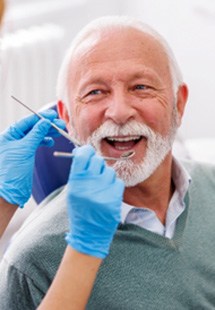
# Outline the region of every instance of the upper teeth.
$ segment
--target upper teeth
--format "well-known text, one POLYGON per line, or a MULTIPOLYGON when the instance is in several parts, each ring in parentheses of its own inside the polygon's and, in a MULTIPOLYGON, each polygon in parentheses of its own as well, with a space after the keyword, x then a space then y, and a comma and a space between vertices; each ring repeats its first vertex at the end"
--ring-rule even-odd
POLYGON ((115 141, 120 142, 124 142, 136 140, 140 138, 140 136, 133 136, 131 137, 125 137, 119 138, 111 137, 107 137, 108 140, 115 142, 115 141))

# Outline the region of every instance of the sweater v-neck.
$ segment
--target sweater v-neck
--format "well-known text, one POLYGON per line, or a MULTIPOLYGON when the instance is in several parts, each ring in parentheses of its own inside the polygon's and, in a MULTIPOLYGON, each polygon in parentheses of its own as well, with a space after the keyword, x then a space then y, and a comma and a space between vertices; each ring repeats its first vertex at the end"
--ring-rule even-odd
POLYGON ((132 236, 134 232, 136 238, 140 238, 148 241, 160 247, 165 247, 174 250, 178 250, 179 248, 182 244, 182 240, 184 229, 185 229, 189 206, 189 194, 187 191, 187 193, 184 200, 186 205, 185 209, 179 217, 176 224, 176 227, 174 235, 172 239, 166 237, 153 232, 141 227, 134 224, 128 223, 119 225, 118 231, 123 233, 124 232, 128 232, 132 236))

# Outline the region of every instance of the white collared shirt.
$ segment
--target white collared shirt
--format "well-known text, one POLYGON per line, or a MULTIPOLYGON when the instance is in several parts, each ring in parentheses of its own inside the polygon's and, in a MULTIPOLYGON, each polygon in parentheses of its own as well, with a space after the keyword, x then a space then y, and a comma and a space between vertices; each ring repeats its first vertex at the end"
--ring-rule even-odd
POLYGON ((182 165, 174 158, 173 160, 172 173, 172 179, 175 186, 175 190, 168 206, 166 218, 165 225, 163 225, 157 216, 155 212, 147 208, 141 207, 137 207, 127 204, 123 202, 122 206, 121 217, 121 223, 127 223, 134 224, 153 232, 171 239, 174 235, 176 224, 178 218, 185 208, 184 198, 189 187, 191 181, 191 177, 182 165))

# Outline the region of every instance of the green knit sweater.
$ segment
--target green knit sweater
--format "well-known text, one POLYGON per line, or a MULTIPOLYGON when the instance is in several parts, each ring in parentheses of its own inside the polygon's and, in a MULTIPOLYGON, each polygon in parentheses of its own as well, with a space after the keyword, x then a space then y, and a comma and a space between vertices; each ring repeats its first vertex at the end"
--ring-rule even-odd
MULTIPOLYGON (((87 309, 133 310, 140 309, 152 310, 215 309, 215 168, 192 164, 188 164, 188 169, 192 177, 192 183, 185 199, 186 208, 178 220, 175 234, 172 240, 166 238, 131 224, 120 225, 112 244, 110 254, 104 261, 98 273, 97 278, 87 309)), ((0 310, 25 310, 36 309, 51 283, 60 262, 66 246, 64 239, 64 234, 68 227, 65 202, 65 196, 61 193, 45 207, 40 207, 36 215, 32 216, 28 222, 19 234, 17 240, 8 252, 0 268, 0 310)))

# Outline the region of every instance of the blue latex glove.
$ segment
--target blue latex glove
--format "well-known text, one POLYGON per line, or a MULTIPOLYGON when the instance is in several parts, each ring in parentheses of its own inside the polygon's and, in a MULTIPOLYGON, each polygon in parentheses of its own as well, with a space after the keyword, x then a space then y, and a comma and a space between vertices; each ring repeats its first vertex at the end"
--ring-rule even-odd
POLYGON ((57 113, 53 110, 48 110, 41 113, 47 120, 39 120, 36 115, 29 116, 16 123, 10 127, 0 135, 0 197, 4 198, 7 202, 23 207, 30 197, 32 188, 33 169, 34 165, 35 155, 38 146, 43 145, 52 146, 54 142, 51 137, 46 137, 46 135, 58 135, 57 131, 50 126, 50 121, 52 121, 61 128, 65 128, 65 124, 62 120, 56 119, 57 113))
POLYGON ((95 154, 93 147, 86 145, 75 150, 75 156, 74 156, 68 183, 68 194, 67 198, 68 202, 70 225, 70 232, 67 234, 66 239, 69 245, 76 250, 83 253, 100 258, 105 258, 109 252, 109 248, 118 225, 120 221, 122 199, 124 188, 124 184, 120 179, 116 178, 115 171, 110 167, 106 166, 103 158, 95 154))

